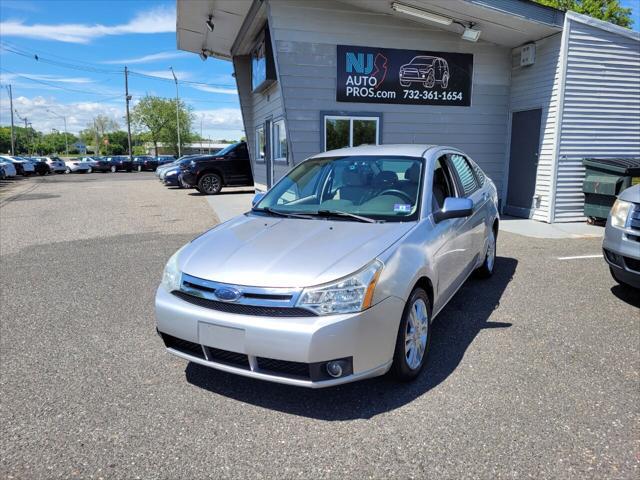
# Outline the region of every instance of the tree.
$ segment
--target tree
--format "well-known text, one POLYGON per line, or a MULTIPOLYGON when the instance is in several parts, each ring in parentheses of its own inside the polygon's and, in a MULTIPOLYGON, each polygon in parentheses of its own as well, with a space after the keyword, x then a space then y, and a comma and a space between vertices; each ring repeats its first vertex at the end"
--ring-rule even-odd
POLYGON ((98 147, 97 156, 104 149, 107 154, 108 152, 108 148, 103 142, 105 134, 116 131, 119 127, 118 123, 113 119, 105 115, 97 115, 91 123, 87 124, 86 128, 80 132, 80 137, 87 145, 91 145, 95 144, 97 139, 98 147))
MULTIPOLYGON (((166 99, 154 96, 147 95, 138 102, 131 111, 131 121, 135 128, 142 132, 148 133, 151 142, 153 142, 156 156, 158 153, 158 143, 163 142, 171 144, 176 154, 178 151, 176 116, 176 104, 175 100, 166 99)), ((180 122, 180 140, 181 146, 190 139, 193 116, 189 107, 182 102, 179 102, 178 107, 180 122)))
POLYGON ((618 25, 628 28, 633 24, 633 20, 631 16, 631 8, 625 8, 621 6, 619 0, 534 0, 538 3, 565 11, 570 10, 618 25))

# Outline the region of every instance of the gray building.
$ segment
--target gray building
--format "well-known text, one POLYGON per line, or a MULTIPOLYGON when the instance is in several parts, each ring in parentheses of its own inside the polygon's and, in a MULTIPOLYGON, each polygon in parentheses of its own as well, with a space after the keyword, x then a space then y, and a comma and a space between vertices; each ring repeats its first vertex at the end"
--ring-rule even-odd
POLYGON ((295 164, 323 150, 365 143, 429 143, 456 146, 469 154, 497 184, 504 213, 550 222, 583 221, 583 157, 640 157, 640 34, 572 12, 566 13, 525 0, 178 0, 177 41, 180 49, 233 62, 246 135, 257 189, 267 188, 295 164))

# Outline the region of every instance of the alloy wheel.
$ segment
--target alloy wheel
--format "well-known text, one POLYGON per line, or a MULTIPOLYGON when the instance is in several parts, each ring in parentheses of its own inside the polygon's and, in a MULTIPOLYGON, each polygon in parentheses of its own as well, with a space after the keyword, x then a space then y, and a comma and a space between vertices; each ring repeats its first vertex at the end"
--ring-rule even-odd
POLYGON ((206 194, 213 194, 217 193, 220 189, 220 181, 216 175, 206 175, 202 180, 202 188, 206 194))
POLYGON ((493 271, 495 261, 496 247, 495 234, 492 228, 489 234, 488 240, 488 244, 486 258, 486 266, 489 271, 493 271))
POLYGON ((428 326, 429 321, 426 304, 422 298, 417 298, 411 306, 405 332, 405 359, 408 367, 414 370, 420 368, 425 352, 427 344, 428 326))

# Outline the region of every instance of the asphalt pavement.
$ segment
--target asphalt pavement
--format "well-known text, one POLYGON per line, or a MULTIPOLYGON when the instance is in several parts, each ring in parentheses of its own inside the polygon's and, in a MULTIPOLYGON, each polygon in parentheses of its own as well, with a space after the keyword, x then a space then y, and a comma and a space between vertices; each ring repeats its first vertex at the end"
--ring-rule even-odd
POLYGON ((602 258, 558 260, 562 257, 600 254, 600 239, 544 240, 504 232, 499 235, 496 274, 489 280, 470 280, 436 319, 428 367, 414 383, 400 384, 384 377, 324 390, 306 390, 225 374, 167 355, 154 329, 153 297, 165 262, 176 249, 218 222, 206 199, 194 191, 163 188, 150 172, 51 176, 24 180, 0 205, 0 478, 33 479, 68 478, 176 479, 223 478, 488 478, 621 478, 638 479, 640 470, 640 296, 615 285, 602 258))

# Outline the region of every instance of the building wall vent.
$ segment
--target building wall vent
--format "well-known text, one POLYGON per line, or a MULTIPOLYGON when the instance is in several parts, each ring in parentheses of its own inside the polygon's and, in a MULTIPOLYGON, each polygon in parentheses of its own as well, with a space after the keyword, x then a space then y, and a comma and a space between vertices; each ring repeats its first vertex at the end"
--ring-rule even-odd
POLYGON ((535 63, 536 49, 536 45, 534 43, 525 45, 521 48, 520 55, 520 65, 521 67, 533 65, 535 63))

